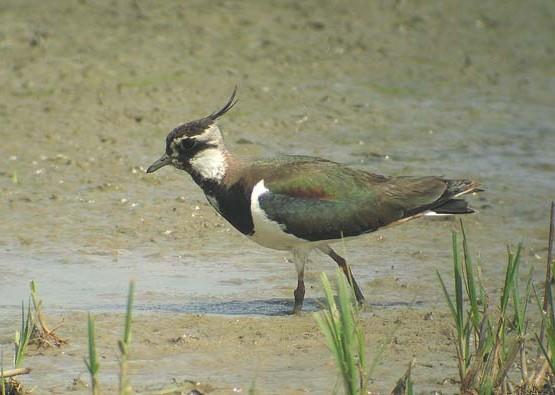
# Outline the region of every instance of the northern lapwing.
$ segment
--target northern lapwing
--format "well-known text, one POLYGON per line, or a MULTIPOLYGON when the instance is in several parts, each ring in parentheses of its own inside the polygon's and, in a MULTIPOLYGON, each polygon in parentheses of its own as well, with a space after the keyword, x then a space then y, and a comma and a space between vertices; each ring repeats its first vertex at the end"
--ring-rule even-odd
POLYGON ((203 191, 211 205, 237 230, 262 246, 273 249, 291 251, 298 275, 298 283, 294 293, 294 314, 301 311, 305 293, 304 270, 310 251, 317 249, 332 258, 341 268, 351 283, 357 300, 362 304, 364 297, 344 259, 333 250, 330 245, 341 240, 373 232, 383 227, 404 222, 428 214, 465 214, 474 212, 466 202, 458 197, 478 190, 478 182, 466 179, 448 179, 434 176, 420 177, 388 177, 353 168, 329 160, 307 156, 282 156, 265 160, 245 161, 234 156, 226 147, 216 121, 236 104, 236 88, 223 108, 203 118, 179 125, 167 135, 165 153, 146 170, 151 173, 167 165, 186 171, 203 191))

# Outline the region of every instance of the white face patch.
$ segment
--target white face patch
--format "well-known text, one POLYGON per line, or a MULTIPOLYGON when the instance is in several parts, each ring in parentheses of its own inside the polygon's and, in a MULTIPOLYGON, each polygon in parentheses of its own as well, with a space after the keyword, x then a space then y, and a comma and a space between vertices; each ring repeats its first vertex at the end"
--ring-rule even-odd
POLYGON ((227 152, 224 146, 222 135, 217 125, 213 123, 206 128, 202 133, 191 136, 184 135, 174 139, 171 143, 170 148, 173 166, 177 168, 187 170, 189 166, 196 173, 205 179, 209 180, 213 180, 218 182, 222 180, 227 169, 226 154, 227 152), (191 156, 187 155, 187 148, 179 147, 183 140, 190 140, 191 156), (194 143, 209 146, 196 152, 194 143))
POLYGON ((174 139, 171 143, 171 149, 173 158, 179 155, 178 145, 182 142, 181 141, 189 139, 194 140, 200 143, 205 143, 218 146, 223 146, 223 138, 220 129, 214 122, 200 134, 192 136, 183 135, 183 136, 174 139))
POLYGON ((205 143, 216 146, 216 147, 203 150, 198 153, 192 158, 190 160, 191 167, 203 177, 206 179, 221 181, 225 174, 227 168, 227 164, 225 156, 225 151, 223 143, 223 139, 219 128, 214 122, 200 134, 192 137, 200 143, 205 143))
POLYGON ((189 162, 193 170, 200 174, 203 178, 217 181, 221 181, 225 174, 226 173, 227 165, 224 151, 220 148, 207 148, 197 153, 189 162))
POLYGON ((212 144, 219 145, 223 143, 223 140, 221 132, 218 126, 213 122, 208 128, 204 130, 201 134, 194 136, 195 139, 200 142, 204 142, 212 144))
POLYGON ((269 219, 264 211, 260 206, 259 201, 259 197, 266 193, 272 193, 264 186, 264 180, 260 180, 254 187, 251 194, 251 211, 254 227, 254 234, 249 236, 252 240, 265 247, 280 250, 290 250, 310 243, 285 232, 282 225, 269 219))

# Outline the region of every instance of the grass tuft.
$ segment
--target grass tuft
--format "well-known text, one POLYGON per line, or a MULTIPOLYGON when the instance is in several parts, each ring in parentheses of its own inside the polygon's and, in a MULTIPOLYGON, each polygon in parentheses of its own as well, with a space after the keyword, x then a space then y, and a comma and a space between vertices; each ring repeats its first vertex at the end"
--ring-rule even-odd
POLYGON ((496 317, 489 310, 487 294, 481 282, 477 280, 478 271, 472 259, 465 230, 461 220, 462 252, 457 231, 452 233, 452 242, 455 294, 454 299, 449 293, 441 275, 437 272, 438 278, 454 322, 455 330, 455 341, 461 392, 491 393, 507 386, 507 375, 518 355, 519 350, 523 351, 523 342, 524 320, 531 283, 529 278, 525 299, 520 297, 518 276, 522 246, 518 246, 515 253, 509 251, 504 283, 496 317), (515 323, 519 330, 513 331, 506 323, 515 323), (507 309, 512 296, 513 312, 507 309))
MULTIPOLYGON (((493 309, 488 305, 489 297, 479 279, 479 271, 472 260, 465 229, 461 220, 460 224, 462 239, 462 244, 459 240, 459 233, 453 231, 452 240, 454 279, 454 297, 449 293, 441 275, 437 271, 437 275, 454 323, 454 334, 461 393, 478 393, 483 394, 512 392, 515 388, 522 393, 530 393, 541 390, 550 379, 545 373, 546 366, 529 366, 530 358, 526 347, 526 341, 530 336, 528 332, 528 306, 534 289, 531 269, 524 287, 520 284, 519 273, 523 248, 520 243, 514 251, 508 248, 505 275, 498 304, 493 309), (520 372, 520 381, 509 380, 510 373, 515 366, 520 372)), ((544 320, 547 338, 546 347, 541 340, 541 336, 536 336, 555 375, 555 368, 550 357, 555 349, 555 318, 553 314, 553 305, 551 283, 546 280, 545 305, 550 306, 544 313, 544 320)), ((535 291, 538 304, 541 310, 541 303, 535 291)), ((547 278, 552 278, 548 272, 547 278)))
POLYGON ((555 388, 553 385, 555 374, 555 308, 553 298, 553 265, 555 264, 553 251, 555 239, 555 202, 551 202, 550 221, 548 244, 548 250, 546 266, 546 274, 544 284, 544 294, 543 303, 540 302, 537 292, 535 292, 537 302, 540 307, 542 314, 542 323, 540 335, 536 335, 536 339, 545 358, 545 363, 541 370, 537 374, 534 383, 538 388, 543 381, 548 382, 545 386, 551 383, 550 390, 555 393, 555 388))
POLYGON ((334 298, 331 285, 326 274, 321 273, 321 281, 324 289, 327 305, 325 310, 313 314, 315 319, 325 337, 326 344, 334 356, 346 393, 351 395, 358 394, 365 394, 367 390, 368 371, 366 363, 365 348, 365 336, 358 319, 358 308, 353 301, 352 289, 343 275, 338 269, 336 277, 338 289, 338 304, 334 298))
POLYGON ((0 395, 19 395, 25 392, 22 385, 17 381, 16 376, 29 373, 30 369, 23 367, 23 363, 27 354, 27 350, 32 333, 34 329, 35 325, 31 312, 31 302, 29 302, 26 309, 23 301, 21 305, 21 317, 20 330, 15 332, 14 341, 14 359, 13 361, 14 369, 8 370, 4 370, 3 361, 3 353, 0 357, 0 395))
POLYGON ((27 353, 27 349, 35 324, 31 314, 30 300, 27 307, 27 315, 25 312, 25 307, 22 301, 21 308, 21 324, 20 331, 16 331, 14 341, 15 352, 14 353, 14 364, 15 368, 20 368, 22 365, 27 353))
POLYGON ((47 324, 43 312, 43 304, 41 299, 38 294, 37 285, 33 279, 30 283, 30 290, 34 311, 34 320, 36 324, 33 329, 30 341, 31 344, 35 344, 38 347, 60 347, 68 341, 65 339, 61 339, 55 332, 58 328, 62 326, 63 322, 51 329, 47 324))
MULTIPOLYGON (((345 393, 349 395, 367 394, 367 384, 384 351, 385 347, 389 344, 395 330, 392 331, 391 336, 377 350, 369 369, 366 357, 366 346, 365 335, 359 317, 361 307, 355 301, 354 292, 343 272, 338 269, 336 275, 336 281, 338 294, 336 303, 329 279, 325 273, 321 273, 321 280, 325 295, 326 305, 324 310, 314 313, 314 317, 324 336, 326 344, 333 355, 343 384, 345 393)), ((398 382, 392 393, 396 395, 413 395, 411 375, 414 362, 411 362, 405 374, 398 382)))
MULTIPOLYGON (((118 342, 120 354, 119 367, 120 365, 119 380, 119 395, 130 395, 134 393, 128 375, 128 367, 129 351, 131 339, 132 314, 134 295, 134 283, 132 280, 129 286, 123 336, 118 342)), ((91 380, 91 386, 92 394, 96 395, 100 394, 100 384, 98 378, 98 374, 100 369, 100 365, 98 361, 98 354, 96 348, 95 331, 94 318, 89 312, 88 321, 88 358, 83 359, 89 373, 91 380)))

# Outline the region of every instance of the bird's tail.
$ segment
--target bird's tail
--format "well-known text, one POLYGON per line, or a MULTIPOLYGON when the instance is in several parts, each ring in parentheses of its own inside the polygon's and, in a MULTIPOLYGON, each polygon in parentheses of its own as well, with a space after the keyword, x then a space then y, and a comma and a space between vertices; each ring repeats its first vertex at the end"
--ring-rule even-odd
POLYGON ((453 214, 468 214, 473 213, 476 211, 469 206, 468 202, 463 199, 453 199, 448 201, 442 205, 433 209, 433 213, 446 215, 453 214))
POLYGON ((475 212, 464 199, 458 199, 456 198, 470 193, 483 191, 479 188, 479 184, 475 181, 466 179, 459 179, 455 180, 448 180, 448 185, 446 194, 452 198, 433 208, 430 214, 446 215, 453 214, 469 214, 475 212))

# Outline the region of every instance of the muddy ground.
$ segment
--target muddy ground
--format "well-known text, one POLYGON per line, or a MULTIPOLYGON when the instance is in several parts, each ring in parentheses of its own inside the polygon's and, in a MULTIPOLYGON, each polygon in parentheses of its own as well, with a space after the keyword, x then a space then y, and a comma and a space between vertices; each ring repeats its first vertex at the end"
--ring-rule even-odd
MULTIPOLYGON (((70 341, 63 349, 32 351, 27 363, 34 371, 22 380, 38 393, 85 393, 86 311, 96 314, 104 386, 112 389, 116 382, 116 338, 120 335, 128 280, 137 280, 136 313, 131 361, 131 379, 138 390, 157 389, 186 380, 198 381, 213 393, 246 392, 252 383, 262 393, 332 393, 337 378, 333 362, 311 316, 322 294, 318 279, 320 270, 333 274, 333 264, 316 253, 308 276, 307 313, 300 317, 288 317, 295 280, 294 268, 281 253, 260 248, 241 237, 213 212, 189 177, 169 168, 147 176, 143 170, 163 152, 165 134, 179 123, 206 115, 225 102, 234 85, 239 85, 239 103, 220 123, 230 148, 244 156, 296 153, 321 156, 384 174, 435 174, 479 179, 488 190, 471 200, 480 214, 464 217, 475 254, 480 257, 485 284, 495 296, 503 277, 506 243, 526 242, 525 274, 532 266, 540 279, 546 253, 548 203, 555 197, 555 74, 555 6, 552 1, 433 2, 235 1, 70 1, 52 2, 3 0, 0 7, 0 339, 6 361, 11 357, 11 338, 18 325, 20 300, 27 300, 29 280, 36 279, 51 321, 65 320, 58 333, 70 341)), ((339 246, 350 261, 371 306, 363 315, 370 354, 384 341, 389 342, 369 386, 374 393, 390 391, 412 358, 417 358, 413 376, 417 391, 455 392, 456 368, 450 326, 435 271, 450 274, 450 235, 456 220, 417 221, 339 246)))

